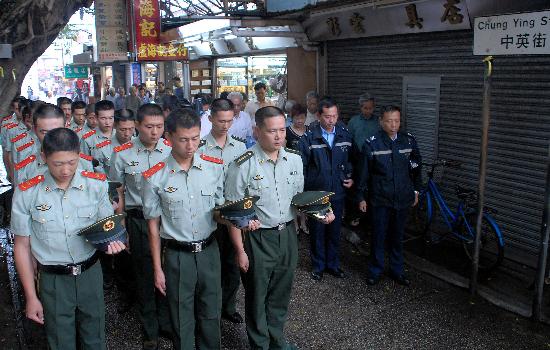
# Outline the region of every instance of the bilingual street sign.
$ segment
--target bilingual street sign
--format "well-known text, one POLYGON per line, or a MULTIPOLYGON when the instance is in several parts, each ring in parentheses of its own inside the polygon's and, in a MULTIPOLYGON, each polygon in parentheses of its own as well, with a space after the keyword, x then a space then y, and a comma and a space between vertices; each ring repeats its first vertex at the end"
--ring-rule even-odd
POLYGON ((65 66, 64 69, 64 75, 66 79, 87 79, 89 76, 88 67, 84 66, 65 66))
POLYGON ((476 17, 474 23, 474 55, 545 55, 550 54, 550 11, 535 12, 483 17, 476 17))

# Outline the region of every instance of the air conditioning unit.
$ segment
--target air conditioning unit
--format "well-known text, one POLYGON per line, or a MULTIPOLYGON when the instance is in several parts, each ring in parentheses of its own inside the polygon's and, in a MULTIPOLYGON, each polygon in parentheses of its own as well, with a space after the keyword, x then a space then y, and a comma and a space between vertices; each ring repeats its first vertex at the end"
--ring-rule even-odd
POLYGON ((12 45, 10 44, 0 44, 0 59, 11 59, 13 58, 12 53, 12 45))

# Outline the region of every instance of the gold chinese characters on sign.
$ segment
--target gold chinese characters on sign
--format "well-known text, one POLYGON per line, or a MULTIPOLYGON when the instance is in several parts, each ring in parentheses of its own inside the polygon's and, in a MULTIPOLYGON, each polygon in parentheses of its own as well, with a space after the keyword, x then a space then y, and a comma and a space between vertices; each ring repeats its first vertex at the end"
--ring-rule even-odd
POLYGON ((410 4, 405 7, 407 16, 409 20, 409 21, 405 24, 411 28, 418 27, 418 29, 422 29, 423 27, 422 23, 424 19, 419 17, 417 12, 416 5, 414 4, 410 4))
POLYGON ((445 9, 443 16, 441 18, 441 22, 449 21, 450 24, 459 24, 463 22, 463 20, 464 16, 458 12, 462 10, 455 5, 460 4, 460 0, 447 0, 446 4, 444 5, 445 9))

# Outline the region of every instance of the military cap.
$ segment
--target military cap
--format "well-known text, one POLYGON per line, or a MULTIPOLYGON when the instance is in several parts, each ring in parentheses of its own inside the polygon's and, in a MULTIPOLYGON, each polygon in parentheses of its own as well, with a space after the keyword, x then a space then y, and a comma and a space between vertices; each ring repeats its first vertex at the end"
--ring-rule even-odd
POLYGON ((247 226, 250 220, 257 220, 257 218, 254 207, 254 203, 258 201, 260 197, 258 196, 249 196, 236 201, 229 201, 225 203, 214 208, 215 211, 220 211, 221 217, 229 221, 238 228, 241 229, 247 226))
POLYGON ((117 190, 121 185, 123 184, 117 181, 108 181, 109 189, 108 187, 108 192, 109 198, 111 202, 113 201, 118 202, 119 198, 117 190))
POLYGON ((318 191, 306 191, 296 194, 292 199, 291 203, 298 210, 306 214, 307 215, 319 220, 323 220, 328 212, 332 211, 330 203, 330 197, 334 195, 334 192, 318 191))
POLYGON ((106 251, 110 242, 117 241, 126 242, 126 228, 121 224, 122 220, 125 216, 125 214, 116 214, 105 218, 79 231, 78 234, 82 236, 99 250, 106 251))

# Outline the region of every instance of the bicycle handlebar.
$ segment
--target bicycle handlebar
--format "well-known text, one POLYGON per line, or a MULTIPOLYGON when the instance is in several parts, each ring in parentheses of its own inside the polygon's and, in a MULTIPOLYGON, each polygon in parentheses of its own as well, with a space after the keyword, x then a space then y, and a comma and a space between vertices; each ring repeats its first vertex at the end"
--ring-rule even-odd
POLYGON ((462 165, 462 162, 453 160, 452 160, 439 159, 431 163, 422 162, 422 165, 425 166, 432 167, 439 166, 458 167, 462 165))

